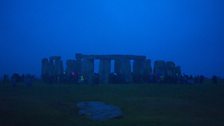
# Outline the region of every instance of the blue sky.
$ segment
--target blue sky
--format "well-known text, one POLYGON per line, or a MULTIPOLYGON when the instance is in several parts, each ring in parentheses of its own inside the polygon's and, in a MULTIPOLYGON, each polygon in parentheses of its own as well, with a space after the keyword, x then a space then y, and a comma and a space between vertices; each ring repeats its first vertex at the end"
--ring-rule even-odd
POLYGON ((222 55, 224 54, 224 8, 223 10, 224 2, 221 0, 62 0, 0 0, 0 7, 0 75, 4 73, 10 74, 15 72, 22 73, 27 73, 40 74, 40 62, 42 58, 54 55, 58 55, 62 56, 63 60, 74 58, 76 52, 88 54, 128 54, 145 55, 154 61, 159 59, 166 60, 170 60, 181 66, 184 73, 197 75, 202 74, 208 76, 215 75, 224 76, 224 59, 222 55))

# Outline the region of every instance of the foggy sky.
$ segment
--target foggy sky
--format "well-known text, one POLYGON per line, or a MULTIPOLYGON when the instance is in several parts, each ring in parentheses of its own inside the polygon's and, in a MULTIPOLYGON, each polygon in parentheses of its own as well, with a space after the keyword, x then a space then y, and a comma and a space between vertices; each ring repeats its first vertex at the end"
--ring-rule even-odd
POLYGON ((10 74, 15 72, 22 73, 30 73, 40 75, 40 63, 42 58, 54 55, 58 55, 62 56, 63 60, 74 58, 76 52, 87 54, 122 54, 145 55, 153 61, 158 60, 170 60, 181 66, 184 73, 193 75, 202 74, 208 76, 215 75, 224 76, 224 60, 223 56, 224 52, 224 27, 223 8, 224 4, 223 0, 0 0, 0 76, 4 73, 10 74))

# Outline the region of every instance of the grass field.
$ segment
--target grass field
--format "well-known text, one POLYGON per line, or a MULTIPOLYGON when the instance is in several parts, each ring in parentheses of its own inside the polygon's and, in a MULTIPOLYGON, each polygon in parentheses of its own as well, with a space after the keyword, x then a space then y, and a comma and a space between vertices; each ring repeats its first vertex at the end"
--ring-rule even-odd
POLYGON ((174 85, 161 84, 137 85, 133 84, 129 85, 73 85, 66 84, 62 85, 34 84, 32 87, 22 86, 12 87, 8 85, 2 84, 0 86, 0 126, 224 126, 224 85, 214 85, 210 84, 202 85, 174 85), (91 121, 78 115, 78 111, 74 103, 81 101, 101 101, 118 106, 124 111, 124 118, 100 122, 91 121))

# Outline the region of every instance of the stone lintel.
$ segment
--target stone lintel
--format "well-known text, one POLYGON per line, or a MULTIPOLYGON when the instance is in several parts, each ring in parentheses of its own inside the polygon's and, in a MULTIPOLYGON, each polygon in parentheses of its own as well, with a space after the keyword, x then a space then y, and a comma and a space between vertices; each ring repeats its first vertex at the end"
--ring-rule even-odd
POLYGON ((116 60, 121 58, 125 58, 131 60, 139 60, 137 59, 141 60, 142 58, 142 60, 146 59, 146 56, 142 56, 132 55, 86 55, 78 53, 76 55, 76 59, 81 59, 85 58, 90 59, 96 59, 101 60, 101 59, 116 60))

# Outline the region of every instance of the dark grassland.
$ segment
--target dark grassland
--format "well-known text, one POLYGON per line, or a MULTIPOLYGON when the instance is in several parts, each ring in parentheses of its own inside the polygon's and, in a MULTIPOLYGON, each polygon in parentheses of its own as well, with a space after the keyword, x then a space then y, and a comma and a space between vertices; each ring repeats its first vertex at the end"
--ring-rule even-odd
POLYGON ((224 85, 221 84, 217 85, 210 84, 198 85, 152 84, 133 84, 127 85, 123 84, 117 85, 80 85, 62 84, 52 85, 41 83, 37 83, 30 87, 20 85, 16 87, 9 86, 9 84, 0 84, 0 126, 224 126, 224 85), (101 101, 118 106, 124 111, 124 118, 100 122, 91 121, 78 115, 78 110, 75 105, 78 101, 101 101))

